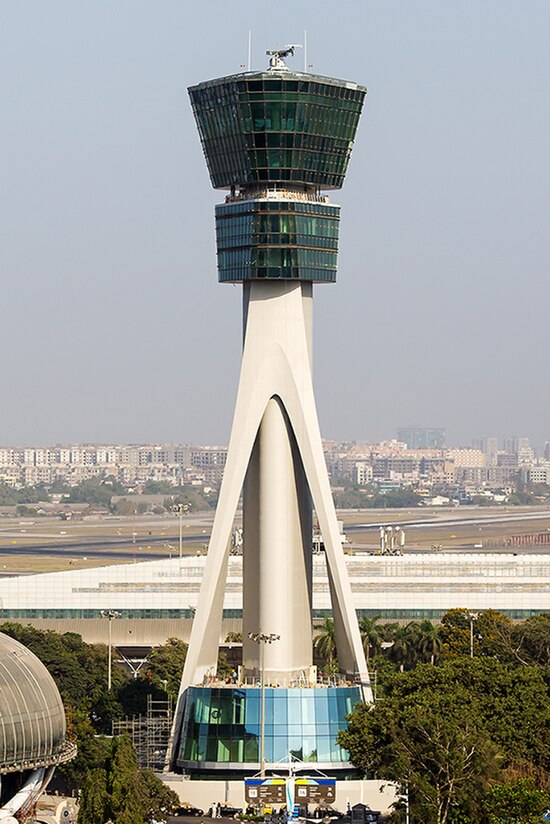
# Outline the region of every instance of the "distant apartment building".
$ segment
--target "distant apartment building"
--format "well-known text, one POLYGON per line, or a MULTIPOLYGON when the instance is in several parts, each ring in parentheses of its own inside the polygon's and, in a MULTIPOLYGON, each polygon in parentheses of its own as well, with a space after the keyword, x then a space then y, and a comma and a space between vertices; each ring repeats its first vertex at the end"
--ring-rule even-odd
POLYGON ((479 449, 463 448, 447 449, 446 451, 446 455, 448 459, 453 461, 455 468, 481 468, 485 466, 485 454, 479 449))
POLYGON ((499 450, 498 443, 498 438, 493 436, 485 437, 474 439, 472 445, 474 449, 479 450, 485 455, 485 466, 496 466, 497 462, 497 455, 499 450))
POLYGON ((479 491, 486 490, 490 490, 495 491, 514 487, 518 476, 518 471, 517 467, 455 467, 454 472, 454 479, 455 483, 462 486, 467 485, 472 489, 476 487, 479 491))
POLYGON ((165 481, 177 486, 184 480, 202 480, 216 486, 221 480, 228 451, 223 447, 154 444, 150 445, 80 445, 45 447, 0 448, 0 482, 13 486, 34 486, 38 484, 49 484, 59 481, 72 485, 94 477, 106 478, 111 477, 123 484, 144 483, 150 480, 165 481))
POLYGON ((354 465, 354 481, 360 486, 367 486, 373 481, 373 469, 369 462, 363 461, 357 461, 354 465))
MULTIPOLYGON (((72 486, 91 478, 111 478, 127 486, 138 485, 151 481, 164 482, 176 486, 184 482, 206 483, 215 487, 221 482, 227 457, 227 449, 222 446, 196 446, 184 444, 58 445, 53 446, 0 448, 0 482, 15 487, 62 482, 72 486)), ((475 448, 406 447, 405 441, 391 440, 373 444, 325 442, 325 457, 332 479, 358 483, 361 487, 370 483, 428 487, 435 485, 478 484, 480 489, 498 489, 514 483, 520 469, 534 468, 533 477, 544 477, 545 473, 534 460, 532 449, 525 445, 525 439, 516 438, 507 443, 520 451, 495 453, 497 438, 483 438, 475 442, 475 448)))
POLYGON ((497 456, 497 466, 517 470, 519 466, 518 454, 514 452, 500 452, 497 456))
POLYGON ((405 443, 409 449, 441 448, 445 446, 446 434, 444 428, 430 428, 418 426, 402 427, 397 430, 397 440, 405 443))
POLYGON ((521 471, 521 477, 523 481, 532 484, 543 484, 550 485, 550 462, 540 462, 539 464, 527 466, 522 466, 521 471))
POLYGON ((375 480, 398 480, 409 483, 418 480, 420 476, 420 468, 421 462, 419 458, 402 455, 394 457, 377 457, 372 460, 373 476, 375 480))
POLYGON ((512 438, 505 438, 503 442, 503 448, 504 452, 511 453, 518 453, 522 450, 531 448, 530 447, 529 437, 518 437, 516 436, 512 438))
POLYGON ((434 483, 453 483, 454 479, 454 461, 446 456, 435 457, 431 456, 429 457, 422 457, 420 461, 420 474, 421 478, 428 480, 434 483))

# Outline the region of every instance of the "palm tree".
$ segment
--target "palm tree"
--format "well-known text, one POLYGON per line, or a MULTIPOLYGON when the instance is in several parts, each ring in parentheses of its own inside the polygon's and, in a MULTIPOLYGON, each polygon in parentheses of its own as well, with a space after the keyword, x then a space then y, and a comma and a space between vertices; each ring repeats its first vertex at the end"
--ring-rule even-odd
POLYGON ((422 660, 434 664, 441 654, 442 645, 441 628, 428 619, 424 619, 418 624, 417 647, 417 652, 422 660))
POLYGON ((416 664, 417 658, 417 648, 418 626, 416 622, 412 621, 404 626, 398 626, 394 633, 393 644, 390 650, 390 659, 400 666, 401 671, 412 668, 416 664))
POLYGON ((316 651, 323 659, 330 672, 333 670, 336 663, 336 637, 334 623, 333 619, 329 617, 325 617, 314 639, 314 647, 316 651))
POLYGON ((376 622, 379 620, 380 616, 375 616, 371 618, 363 617, 359 622, 359 627, 367 662, 369 661, 370 653, 375 654, 380 651, 381 647, 382 635, 380 631, 380 627, 376 626, 376 622))

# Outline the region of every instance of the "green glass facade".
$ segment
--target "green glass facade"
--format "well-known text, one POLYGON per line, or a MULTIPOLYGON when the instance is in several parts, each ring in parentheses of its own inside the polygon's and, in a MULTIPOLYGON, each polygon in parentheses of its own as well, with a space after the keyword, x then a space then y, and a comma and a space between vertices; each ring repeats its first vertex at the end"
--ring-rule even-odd
POLYGON ((282 71, 245 73, 209 81, 190 88, 189 92, 213 187, 224 188, 254 184, 306 184, 322 189, 339 189, 343 184, 365 96, 366 89, 356 84, 313 75, 282 71))
MULTIPOLYGON (((346 717, 362 699, 359 687, 338 687, 299 689, 265 688, 265 708, 264 741, 266 761, 272 763, 288 759, 289 754, 295 758, 313 764, 331 765, 335 769, 349 768, 349 754, 336 743, 338 732, 346 727, 346 717)), ((201 764, 209 763, 228 768, 255 771, 259 763, 261 727, 261 689, 230 687, 189 687, 187 694, 177 764, 187 770, 200 769, 201 764)))
POLYGON ((336 278, 340 206, 312 201, 250 199, 245 201, 227 203, 216 207, 216 227, 219 281, 224 282, 238 282, 260 279, 294 279, 319 282, 335 282, 336 278))

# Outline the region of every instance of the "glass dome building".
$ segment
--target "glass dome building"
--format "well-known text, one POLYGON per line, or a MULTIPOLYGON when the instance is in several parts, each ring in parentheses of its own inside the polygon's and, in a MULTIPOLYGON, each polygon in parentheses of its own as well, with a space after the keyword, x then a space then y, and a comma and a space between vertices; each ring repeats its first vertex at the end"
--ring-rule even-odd
POLYGON ((73 758, 76 753, 76 746, 67 740, 66 720, 62 701, 54 681, 44 665, 30 650, 4 633, 0 633, 0 818, 5 819, 8 814, 14 814, 37 799, 49 782, 55 766, 73 758))

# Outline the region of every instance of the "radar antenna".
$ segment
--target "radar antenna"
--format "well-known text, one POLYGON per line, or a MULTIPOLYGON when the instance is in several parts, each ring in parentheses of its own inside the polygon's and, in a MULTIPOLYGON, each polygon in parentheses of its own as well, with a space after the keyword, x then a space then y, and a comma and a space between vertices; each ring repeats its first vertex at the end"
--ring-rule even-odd
POLYGON ((297 48, 302 48, 302 44, 291 44, 279 49, 269 50, 265 53, 270 57, 269 66, 269 70, 279 69, 287 69, 284 59, 289 56, 294 56, 295 52, 297 48))

